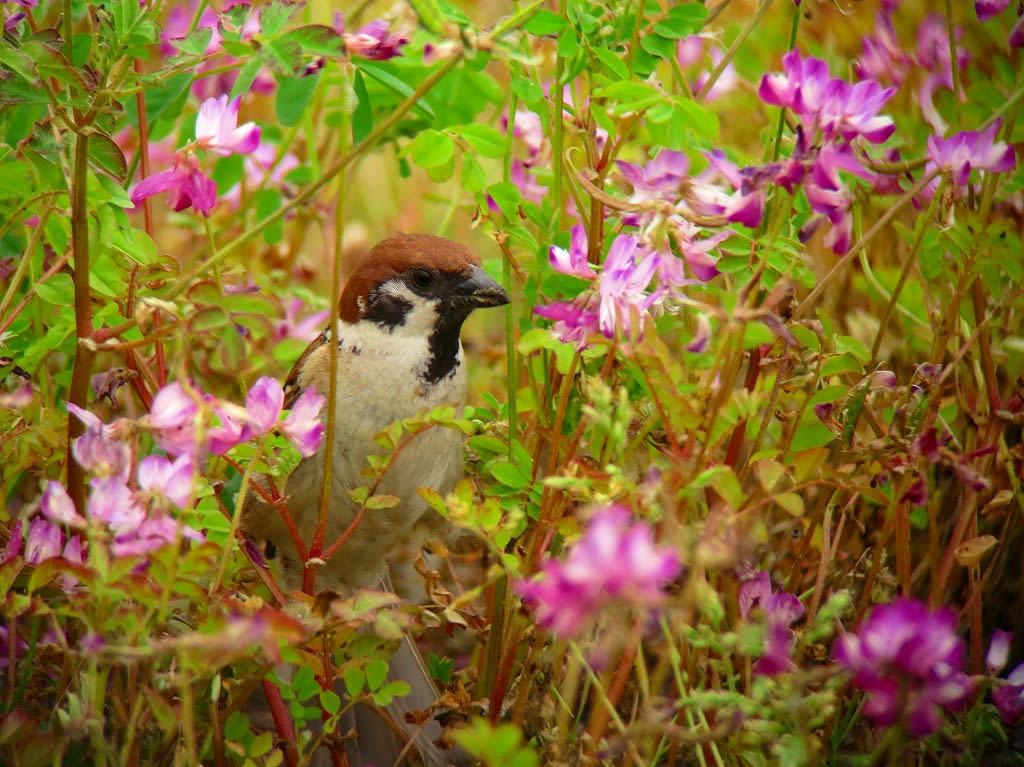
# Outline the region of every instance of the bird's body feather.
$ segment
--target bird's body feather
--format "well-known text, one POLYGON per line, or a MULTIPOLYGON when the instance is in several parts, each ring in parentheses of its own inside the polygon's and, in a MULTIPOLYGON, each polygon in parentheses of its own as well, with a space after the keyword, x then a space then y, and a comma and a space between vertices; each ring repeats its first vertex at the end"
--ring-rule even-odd
MULTIPOLYGON (((300 357, 285 387, 288 405, 310 386, 327 398, 332 374, 331 345, 336 345, 334 424, 331 484, 324 543, 327 547, 344 533, 361 509, 348 492, 374 482, 364 475, 370 456, 388 452, 375 441, 378 434, 392 424, 447 404, 461 410, 467 397, 467 379, 459 335, 464 320, 474 308, 501 305, 509 300, 503 289, 480 269, 478 258, 462 245, 440 238, 413 234, 380 243, 351 277, 339 303, 339 320, 321 334, 300 357)), ((387 586, 387 557, 401 544, 419 545, 431 537, 451 543, 459 533, 418 495, 425 486, 443 495, 452 489, 463 471, 462 436, 452 429, 433 427, 412 436, 387 469, 374 492, 399 499, 393 507, 368 510, 343 546, 317 570, 317 587, 346 591, 362 587, 387 586)), ((319 516, 325 452, 323 445, 316 454, 301 461, 288 478, 284 491, 287 506, 307 547, 313 538, 319 516)), ((291 537, 277 510, 254 496, 243 509, 243 528, 253 538, 269 540, 282 555, 288 588, 299 588, 303 567, 291 537)), ((401 703, 407 708, 427 709, 434 701, 437 693, 408 637, 391 664, 392 678, 405 678, 413 692, 401 703)), ((363 716, 359 736, 364 752, 391 754, 390 732, 374 733, 363 716)), ((429 764, 444 764, 451 757, 422 741, 418 751, 429 764)), ((432 721, 425 734, 435 738, 440 729, 432 721)))

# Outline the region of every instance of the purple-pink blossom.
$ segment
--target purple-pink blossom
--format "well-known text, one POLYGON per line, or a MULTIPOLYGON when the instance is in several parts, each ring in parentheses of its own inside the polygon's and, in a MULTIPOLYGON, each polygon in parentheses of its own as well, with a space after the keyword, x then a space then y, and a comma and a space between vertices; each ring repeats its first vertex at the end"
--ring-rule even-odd
POLYGON ((566 638, 578 636, 596 617, 603 607, 616 603, 647 610, 656 607, 663 601, 663 587, 680 573, 681 562, 674 549, 656 544, 653 531, 646 523, 636 520, 628 507, 616 504, 594 514, 582 538, 571 546, 564 561, 548 559, 540 575, 532 580, 520 582, 515 586, 526 602, 534 607, 539 624, 566 638))
POLYGON ((179 212, 191 207, 204 216, 208 216, 216 201, 216 183, 203 172, 197 160, 193 155, 178 153, 171 168, 160 171, 149 176, 137 184, 131 195, 132 203, 137 206, 145 199, 163 192, 168 192, 168 202, 173 210, 179 212))
POLYGON ((147 456, 139 462, 138 471, 139 487, 167 500, 179 507, 187 507, 192 499, 194 466, 191 455, 183 454, 172 462, 164 456, 154 455, 147 456))
POLYGON ((237 126, 240 96, 229 102, 227 95, 205 100, 200 107, 195 130, 196 139, 175 154, 172 166, 149 176, 138 183, 130 196, 134 205, 139 205, 143 199, 168 191, 170 204, 176 212, 192 207, 204 216, 208 216, 216 201, 217 192, 216 183, 203 172, 197 157, 197 151, 208 151, 221 156, 252 153, 260 146, 260 128, 251 122, 237 126))
POLYGON ((791 657, 794 640, 790 625, 803 616, 804 608, 798 597, 785 591, 773 592, 769 572, 759 570, 754 577, 742 582, 739 593, 739 606, 741 615, 746 621, 755 608, 759 608, 764 621, 765 635, 763 650, 754 667, 754 672, 766 676, 772 676, 795 667, 791 657))
POLYGON ((76 439, 72 446, 72 453, 76 461, 85 469, 94 475, 107 476, 117 476, 127 481, 132 459, 131 452, 127 445, 110 437, 111 429, 103 424, 97 416, 71 403, 67 403, 69 414, 79 419, 86 427, 85 433, 76 439))
POLYGON ((408 37, 405 33, 392 32, 387 21, 378 19, 368 23, 354 33, 343 33, 343 38, 349 53, 366 59, 377 61, 384 61, 401 55, 401 50, 408 42, 408 37))
POLYGON ((887 727, 902 722, 913 737, 925 737, 942 727, 942 711, 958 711, 966 704, 974 689, 971 679, 962 671, 964 644, 956 632, 956 614, 947 608, 931 611, 921 602, 907 598, 900 598, 891 604, 875 607, 858 632, 844 635, 835 644, 834 655, 839 663, 854 672, 853 685, 867 694, 862 712, 876 725, 887 727))
POLYGON ((179 381, 174 381, 162 388, 154 397, 147 422, 159 447, 174 455, 193 452, 197 449, 196 421, 198 406, 194 398, 189 395, 179 381))
POLYGON ((928 150, 929 162, 926 166, 926 174, 936 167, 951 176, 951 181, 958 186, 965 186, 969 181, 971 170, 984 170, 994 172, 1007 172, 1013 169, 1016 163, 1014 150, 1004 142, 994 141, 1001 126, 1001 120, 996 120, 987 128, 981 131, 961 131, 946 139, 934 135, 928 138, 928 150))
POLYGON ((310 386, 299 396, 293 404, 290 412, 281 425, 281 430, 303 456, 308 457, 314 455, 319 448, 324 436, 324 425, 318 416, 326 400, 310 386))
POLYGON ((588 239, 585 227, 581 224, 576 224, 571 231, 571 241, 569 250, 553 245, 549 248, 549 260, 553 268, 560 273, 574 276, 587 280, 592 280, 598 275, 588 260, 588 239))
MULTIPOLYGON (((1005 679, 993 679, 992 698, 1004 722, 1011 725, 1016 724, 1024 715, 1024 662, 1011 670, 1005 679)), ((990 673, 994 675, 1000 672, 1008 663, 1012 632, 995 630, 986 658, 986 664, 990 673)))

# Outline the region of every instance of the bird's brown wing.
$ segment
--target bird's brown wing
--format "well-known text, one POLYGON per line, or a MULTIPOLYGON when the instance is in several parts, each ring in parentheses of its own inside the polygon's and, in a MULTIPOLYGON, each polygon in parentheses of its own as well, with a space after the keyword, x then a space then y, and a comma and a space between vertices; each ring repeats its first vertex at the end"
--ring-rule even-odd
MULTIPOLYGON (((284 384, 284 409, 291 409, 304 388, 304 382, 300 381, 300 373, 307 368, 307 364, 313 356, 326 350, 332 336, 331 328, 327 327, 307 347, 295 362, 284 384)), ((326 395, 326 392, 320 392, 321 395, 326 395)))

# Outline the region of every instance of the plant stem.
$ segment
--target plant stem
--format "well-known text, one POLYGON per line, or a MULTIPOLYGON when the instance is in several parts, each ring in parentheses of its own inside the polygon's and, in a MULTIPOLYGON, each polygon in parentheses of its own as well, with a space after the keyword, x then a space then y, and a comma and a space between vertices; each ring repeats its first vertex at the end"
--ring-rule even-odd
MULTIPOLYGON (((92 336, 93 330, 89 281, 89 238, 87 200, 88 156, 88 133, 82 132, 76 135, 71 194, 71 229, 74 266, 73 276, 77 346, 73 366, 71 383, 67 401, 85 409, 88 404, 89 383, 95 352, 83 342, 92 336)), ((86 487, 84 469, 71 457, 73 441, 84 432, 84 424, 77 418, 69 415, 67 427, 67 485, 69 494, 80 514, 85 514, 86 487)))

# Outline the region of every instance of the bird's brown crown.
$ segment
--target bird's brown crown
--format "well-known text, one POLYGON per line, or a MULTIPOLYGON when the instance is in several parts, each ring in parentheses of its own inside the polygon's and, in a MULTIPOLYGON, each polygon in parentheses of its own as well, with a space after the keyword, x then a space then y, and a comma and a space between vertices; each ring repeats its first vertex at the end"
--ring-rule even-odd
POLYGON ((384 240, 373 247, 348 280, 339 302, 339 316, 344 322, 354 323, 359 321, 361 314, 359 299, 368 296, 373 289, 388 280, 416 267, 422 267, 448 274, 465 272, 472 266, 479 266, 481 262, 478 256, 463 244, 446 238, 425 234, 407 234, 384 240))

